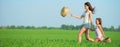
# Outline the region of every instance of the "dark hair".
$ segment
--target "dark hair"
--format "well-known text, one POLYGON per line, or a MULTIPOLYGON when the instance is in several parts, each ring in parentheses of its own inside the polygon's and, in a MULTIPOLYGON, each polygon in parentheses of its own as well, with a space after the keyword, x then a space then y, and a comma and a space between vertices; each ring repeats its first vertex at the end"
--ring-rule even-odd
POLYGON ((98 20, 100 25, 102 26, 102 19, 100 18, 96 18, 96 20, 98 20))
POLYGON ((93 15, 94 13, 95 8, 92 7, 90 3, 91 2, 87 2, 83 5, 85 5, 89 6, 89 10, 92 11, 93 15))

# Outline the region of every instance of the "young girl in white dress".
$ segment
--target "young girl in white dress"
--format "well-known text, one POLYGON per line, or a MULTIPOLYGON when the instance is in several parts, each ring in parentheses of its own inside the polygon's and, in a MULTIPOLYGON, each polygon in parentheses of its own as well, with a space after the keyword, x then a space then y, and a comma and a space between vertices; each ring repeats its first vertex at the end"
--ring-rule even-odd
POLYGON ((72 17, 79 18, 79 19, 83 18, 84 19, 82 28, 80 30, 78 34, 78 43, 81 43, 82 38, 82 34, 85 33, 85 35, 86 39, 90 41, 94 41, 94 39, 90 38, 89 34, 89 30, 92 24, 92 14, 94 13, 94 9, 91 5, 90 2, 86 2, 84 5, 85 9, 85 12, 80 16, 76 16, 73 14, 71 14, 72 17))
POLYGON ((102 28, 102 19, 100 18, 96 18, 96 31, 95 29, 96 35, 96 39, 93 41, 98 42, 102 42, 102 41, 110 43, 111 41, 111 39, 109 37, 105 38, 105 35, 102 28))
POLYGON ((99 42, 104 40, 104 35, 105 37, 102 27, 102 22, 101 18, 96 18, 96 28, 95 33, 96 31, 96 37, 95 42, 99 42))

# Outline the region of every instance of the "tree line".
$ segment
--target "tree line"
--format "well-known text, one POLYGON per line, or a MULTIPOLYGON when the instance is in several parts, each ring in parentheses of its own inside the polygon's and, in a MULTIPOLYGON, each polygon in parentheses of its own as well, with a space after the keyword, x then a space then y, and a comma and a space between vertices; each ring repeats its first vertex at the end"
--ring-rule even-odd
MULTIPOLYGON (((71 25, 67 25, 63 24, 62 26, 61 24, 61 29, 70 30, 78 30, 82 28, 82 25, 75 25, 77 26, 71 25)), ((106 31, 111 31, 120 32, 120 25, 116 28, 113 27, 115 26, 108 27, 110 28, 106 27, 103 27, 103 30, 106 31)), ((95 27, 96 29, 95 25, 92 25, 94 29, 95 27)))
MULTIPOLYGON (((74 26, 75 25, 69 25, 63 24, 59 27, 51 27, 43 26, 39 27, 31 26, 17 26, 13 25, 9 26, 0 26, 0 29, 57 29, 70 30, 80 30, 82 27, 82 25, 78 25, 74 26)), ((103 30, 106 31, 117 31, 115 32, 119 31, 120 33, 120 26, 119 24, 118 28, 114 28, 114 26, 108 27, 110 28, 106 27, 103 27, 103 30)), ((95 27, 94 24, 93 27, 95 27)))

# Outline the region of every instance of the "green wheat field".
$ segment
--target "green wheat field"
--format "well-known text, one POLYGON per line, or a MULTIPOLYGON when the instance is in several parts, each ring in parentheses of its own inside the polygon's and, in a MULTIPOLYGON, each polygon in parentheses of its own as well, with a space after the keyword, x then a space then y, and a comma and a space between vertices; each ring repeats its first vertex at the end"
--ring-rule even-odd
MULTIPOLYGON (((120 47, 120 32, 114 32, 110 31, 112 32, 107 31, 105 32, 106 36, 109 36, 111 38, 112 42, 110 43, 102 42, 96 43, 90 42, 85 39, 85 35, 83 33, 82 40, 82 41, 79 45, 77 42, 77 37, 79 30, 70 30, 54 29, 0 29, 0 47, 120 47)), ((94 38, 95 40, 95 33, 94 31, 90 31, 90 37, 94 38)))

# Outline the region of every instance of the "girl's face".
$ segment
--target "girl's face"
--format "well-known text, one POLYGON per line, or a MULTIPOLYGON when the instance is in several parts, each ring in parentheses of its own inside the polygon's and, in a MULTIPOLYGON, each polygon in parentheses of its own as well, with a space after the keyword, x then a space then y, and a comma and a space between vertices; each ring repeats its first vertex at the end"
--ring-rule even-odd
POLYGON ((97 26, 99 23, 99 21, 97 19, 96 22, 97 26))
POLYGON ((89 6, 85 5, 83 6, 86 8, 84 9, 89 10, 89 6))

